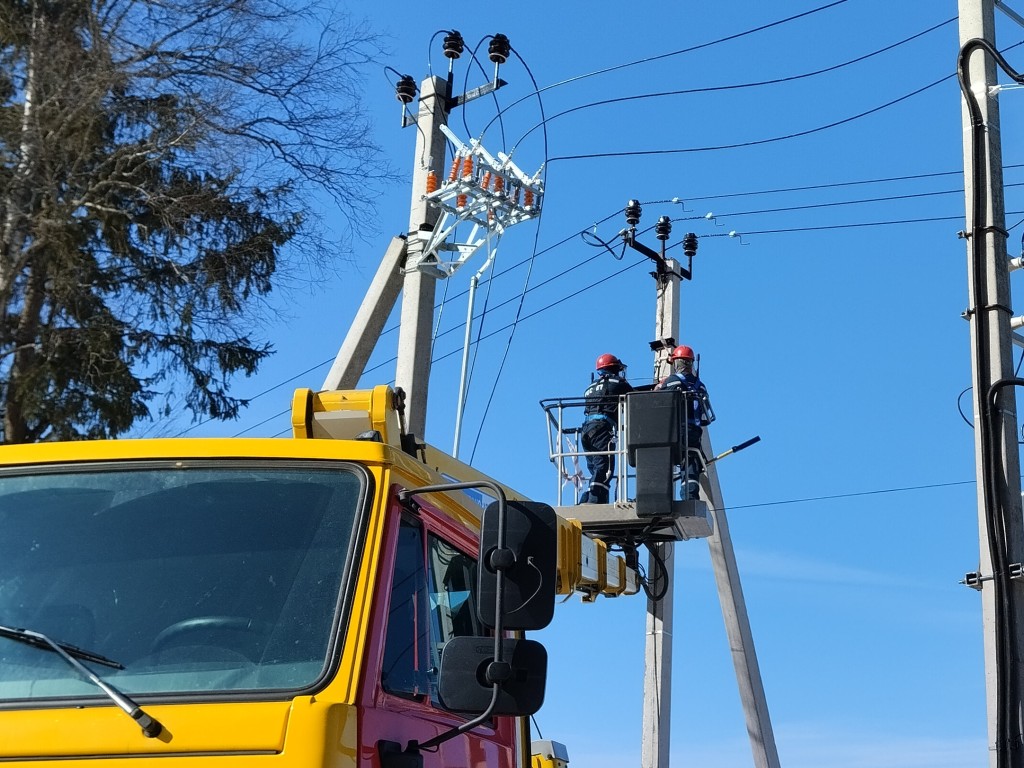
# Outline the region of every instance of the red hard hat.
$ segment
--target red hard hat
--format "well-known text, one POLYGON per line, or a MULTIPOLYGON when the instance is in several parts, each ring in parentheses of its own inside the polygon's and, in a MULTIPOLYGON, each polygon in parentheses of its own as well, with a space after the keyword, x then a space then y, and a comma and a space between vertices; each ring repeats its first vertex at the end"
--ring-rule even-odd
POLYGON ((600 370, 610 368, 620 369, 624 367, 623 363, 615 356, 609 353, 605 353, 598 357, 595 364, 595 369, 600 370))
POLYGON ((695 360, 695 355, 693 350, 691 347, 684 345, 679 345, 673 349, 670 359, 674 360, 679 359, 686 359, 695 360))

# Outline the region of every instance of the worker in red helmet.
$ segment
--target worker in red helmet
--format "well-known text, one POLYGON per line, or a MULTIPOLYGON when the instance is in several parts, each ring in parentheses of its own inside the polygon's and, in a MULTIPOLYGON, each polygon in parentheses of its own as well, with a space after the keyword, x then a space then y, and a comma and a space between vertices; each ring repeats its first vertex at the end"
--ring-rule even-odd
POLYGON ((700 451, 703 429, 713 418, 706 387, 694 371, 695 355, 693 349, 686 345, 679 345, 672 350, 670 357, 673 372, 655 386, 655 390, 667 390, 680 389, 684 394, 679 435, 683 441, 681 471, 683 485, 682 499, 696 499, 699 494, 699 481, 703 468, 700 451))
POLYGON ((614 454, 618 429, 619 397, 633 390, 626 380, 625 372, 626 366, 614 355, 606 353, 598 357, 595 364, 597 377, 584 392, 584 419, 580 434, 581 445, 586 454, 585 459, 591 478, 588 490, 581 495, 580 503, 605 504, 609 502, 610 483, 614 473, 615 463, 614 454))

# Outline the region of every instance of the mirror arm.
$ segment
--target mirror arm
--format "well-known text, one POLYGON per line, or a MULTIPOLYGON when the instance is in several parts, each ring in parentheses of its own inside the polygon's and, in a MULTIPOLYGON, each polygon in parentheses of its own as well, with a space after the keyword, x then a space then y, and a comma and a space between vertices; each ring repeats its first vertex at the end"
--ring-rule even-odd
POLYGON ((475 718, 422 743, 410 741, 406 751, 411 752, 433 748, 486 722, 497 705, 501 688, 501 681, 490 680, 492 670, 496 672, 501 668, 494 665, 503 665, 503 631, 504 589, 505 569, 515 563, 505 563, 508 559, 505 539, 506 529, 506 499, 503 489, 496 483, 489 481, 476 481, 428 486, 402 491, 398 495, 400 500, 404 502, 413 496, 437 492, 444 492, 484 487, 492 491, 498 502, 498 522, 497 545, 490 560, 495 560, 496 580, 494 643, 494 661, 488 666, 488 678, 492 683, 492 696, 491 701, 485 711, 475 718))

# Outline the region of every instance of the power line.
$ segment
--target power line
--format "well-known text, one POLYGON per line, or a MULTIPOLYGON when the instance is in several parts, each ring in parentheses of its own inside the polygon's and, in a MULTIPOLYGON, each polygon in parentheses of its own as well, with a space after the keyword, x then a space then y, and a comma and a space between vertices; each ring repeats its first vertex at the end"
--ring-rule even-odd
MULTIPOLYGON (((282 381, 266 389, 251 397, 244 399, 248 402, 255 400, 291 382, 316 370, 333 361, 333 356, 325 361, 317 364, 282 381)), ((198 428, 216 420, 212 418, 208 418, 188 427, 175 435, 173 437, 181 437, 198 428)), ((266 422, 261 422, 258 426, 266 422)))
MULTIPOLYGON (((527 274, 515 316, 502 358, 492 384, 491 391, 484 409, 470 456, 470 464, 475 455, 476 449, 500 378, 519 322, 526 295, 529 291, 529 285, 538 252, 541 222, 539 218, 534 234, 534 241, 527 274)), ((537 92, 537 97, 542 119, 546 122, 545 109, 533 73, 526 62, 517 51, 514 51, 526 70, 537 92)), ((548 167, 549 147, 546 125, 543 134, 544 158, 544 168, 548 167)), ((479 338, 476 345, 479 350, 479 338)), ((545 169, 545 182, 547 172, 545 169)))
MULTIPOLYGON (((831 189, 927 179, 961 175, 963 171, 945 171, 872 178, 819 184, 690 197, 686 202, 691 202, 831 189)), ((840 225, 745 231, 737 234, 756 235, 784 234, 817 231, 960 220, 962 215, 953 216, 866 222, 840 225)), ((251 402, 332 362, 332 356, 246 399, 251 402)), ((550 283, 593 261, 596 256, 577 263, 529 289, 533 291, 550 283)), ((576 239, 583 230, 579 230, 536 252, 535 256, 543 255, 576 239)), ((531 260, 532 256, 512 264, 487 278, 488 288, 492 280, 510 273, 531 260)), ((869 201, 880 201, 888 198, 875 198, 820 204, 821 207, 859 204, 869 201)), ((732 215, 748 215, 797 209, 778 208, 719 215, 723 218, 732 215)), ((206 419, 188 427, 174 436, 181 437, 214 420, 206 419)), ((961 191, 962 189, 931 193, 920 193, 893 197, 890 199, 903 199, 961 191)), ((617 210, 595 222, 595 226, 607 222, 621 212, 617 210)), ((369 373, 394 361, 393 357, 367 369, 364 373, 369 373)), ((704 238, 729 236, 728 232, 699 235, 704 238)), ((1004 165, 1004 170, 1023 168, 1024 163, 1004 165)), ((514 296, 490 309, 496 310, 514 301, 514 296)), ((381 336, 397 331, 396 325, 383 330, 381 336)), ((670 200, 646 201, 644 205, 674 202, 670 200)), ((452 302, 467 294, 469 290, 464 290, 452 297, 452 302)), ((438 333, 438 339, 456 330, 452 328, 438 333)), ((1023 212, 1008 212, 1008 215, 1024 215, 1023 212)), ((1022 186, 1018 182, 1006 187, 1022 186)), ((484 339, 478 338, 477 343, 484 339)))
MULTIPOLYGON (((477 339, 477 344, 515 327, 517 323, 530 319, 559 305, 585 292, 593 289, 622 274, 627 271, 647 263, 647 259, 641 258, 635 262, 572 293, 527 315, 519 317, 515 321, 493 330, 477 339)), ((233 435, 238 437, 288 413, 287 408, 233 435)), ((432 365, 442 361, 458 353, 460 349, 456 349, 431 358, 432 365)), ((363 375, 395 361, 395 356, 365 370, 363 375)), ((260 396, 268 393, 274 389, 287 383, 296 377, 261 392, 260 396)), ((333 357, 310 369, 303 373, 307 373, 332 361, 333 357)), ((541 283, 533 288, 538 288, 546 283, 541 283)), ((444 335, 450 331, 439 334, 439 338, 444 335)), ((516 299, 513 298, 504 303, 509 303, 516 299)))
MULTIPOLYGON (((962 176, 962 170, 926 173, 900 176, 812 185, 781 188, 704 196, 688 197, 686 202, 723 199, 794 192, 811 191, 861 185, 874 184, 951 176, 962 176)), ((1024 164, 1003 165, 1004 170, 1024 167, 1024 164)))
MULTIPOLYGON (((954 194, 963 194, 963 188, 948 190, 869 198, 847 201, 839 201, 745 211, 740 211, 715 214, 714 218, 760 215, 775 213, 801 211, 842 206, 882 202, 889 202, 954 194)), ((707 218, 707 214, 688 217, 683 217, 672 221, 694 221, 707 218)), ((1003 187, 1013 187, 1024 186, 1024 181, 1019 183, 1007 184, 1003 187)))
POLYGON ((265 424, 289 413, 290 408, 287 408, 239 432, 235 433, 232 437, 239 437, 265 424))
POLYGON ((632 101, 683 95, 691 95, 761 87, 788 83, 810 78, 836 71, 864 61, 897 48, 956 21, 958 17, 954 16, 909 37, 871 52, 832 66, 804 73, 754 82, 694 88, 643 94, 635 94, 596 101, 570 108, 556 114, 529 129, 514 143, 517 147, 535 130, 560 117, 588 109, 632 101))
MULTIPOLYGON (((574 76, 536 90, 536 94, 582 80, 639 65, 700 50, 737 39, 800 19, 842 4, 848 0, 837 0, 819 7, 747 30, 714 40, 671 52, 656 55, 574 76)), ((511 103, 503 112, 536 95, 532 92, 511 103)), ((500 116, 500 113, 485 126, 481 137, 500 116)))
POLYGON ((893 488, 872 490, 792 499, 732 506, 727 506, 727 511, 733 511, 743 509, 830 500, 905 492, 926 490, 976 484, 976 480, 969 480, 893 488))
MULTIPOLYGON (((954 216, 936 217, 866 222, 843 224, 787 228, 768 230, 743 231, 737 234, 748 235, 762 235, 792 233, 835 230, 905 224, 928 223, 944 221, 964 221, 964 214, 954 216)), ((728 236, 724 234, 705 235, 702 237, 728 236)))
POLYGON ((627 157, 692 153, 718 151, 759 146, 804 137, 847 124, 876 113, 902 102, 956 77, 953 73, 902 96, 875 107, 852 116, 817 127, 780 136, 721 145, 668 149, 621 151, 559 156, 550 159, 549 164, 558 161, 618 157, 627 157))
MULTIPOLYGON (((951 216, 852 223, 848 224, 800 227, 768 230, 739 231, 734 235, 730 233, 714 233, 697 235, 702 238, 723 237, 740 235, 768 235, 882 226, 950 221, 963 221, 963 214, 951 216)), ((602 284, 609 279, 647 262, 643 259, 579 290, 521 319, 528 319, 539 313, 553 308, 559 304, 602 284)), ((332 356, 281 382, 265 389, 246 399, 250 402, 264 396, 285 385, 332 362, 332 356)), ((580 262, 527 289, 526 294, 539 289, 599 258, 599 254, 580 262)), ((577 231, 555 244, 537 252, 537 256, 575 239, 581 232, 577 231)), ((396 357, 392 356, 364 370, 363 376, 396 361, 396 357)), ((476 345, 512 327, 508 324, 476 339, 476 345)), ((180 437, 212 421, 207 419, 189 427, 175 435, 180 437)), ((512 297, 492 307, 490 311, 495 311, 515 301, 519 297, 512 297)), ((526 259, 509 267, 489 280, 507 273, 530 260, 526 259)), ((434 358, 432 362, 438 362, 455 354, 456 350, 434 358)), ((455 331, 456 326, 436 334, 439 339, 455 331)), ((234 435, 238 436, 265 423, 265 421, 234 435)), ((1006 215, 1024 215, 1024 211, 1010 211, 1006 215)), ((394 326, 383 331, 382 335, 394 331, 398 327, 394 326)), ((862 182, 848 182, 843 184, 873 183, 869 180, 862 182)), ((924 176, 946 174, 925 174, 924 176)), ((455 297, 465 295, 465 291, 455 297)), ((288 412, 284 411, 279 416, 288 412)))
MULTIPOLYGON (((739 505, 728 505, 725 511, 732 512, 739 510, 804 503, 836 500, 898 493, 913 492, 971 485, 976 485, 976 480, 948 482, 876 489, 843 493, 761 502, 739 505)), ((235 435, 237 437, 268 422, 287 414, 289 409, 286 409, 235 435)), ((286 430, 277 435, 285 434, 286 430)))

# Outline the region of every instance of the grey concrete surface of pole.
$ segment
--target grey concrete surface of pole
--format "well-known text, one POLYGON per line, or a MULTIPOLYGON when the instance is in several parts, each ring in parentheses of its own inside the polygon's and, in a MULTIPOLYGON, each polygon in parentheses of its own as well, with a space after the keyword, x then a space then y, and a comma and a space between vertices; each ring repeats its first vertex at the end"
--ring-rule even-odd
MULTIPOLYGON (((436 278, 414 268, 404 275, 396 371, 396 385, 406 391, 406 424, 409 431, 421 439, 425 432, 428 389, 431 365, 431 347, 436 278)), ((409 233, 407 247, 409 261, 421 253, 424 241, 421 234, 432 230, 439 217, 439 210, 428 205, 424 199, 428 172, 432 170, 441 177, 445 160, 445 140, 440 128, 447 120, 446 82, 437 76, 422 81, 417 122, 416 154, 414 158, 409 233)))
MULTIPOLYGON (((644 688, 642 727, 641 768, 668 768, 670 747, 673 612, 674 592, 674 557, 676 546, 674 542, 652 544, 648 564, 648 574, 658 574, 660 569, 659 562, 664 564, 666 584, 661 600, 648 600, 646 623, 644 688)), ((678 339, 680 308, 680 276, 677 263, 668 259, 666 274, 658 278, 655 326, 655 339, 678 339)), ((657 379, 671 372, 664 349, 655 352, 655 369, 657 379)))
MULTIPOLYGON (((984 131, 975 131, 966 99, 962 99, 964 135, 964 173, 967 214, 969 306, 976 456, 977 460, 980 564, 977 583, 982 599, 989 756, 990 767, 1001 765, 1000 744, 1007 750, 1013 734, 1000 734, 1000 727, 1019 733, 1020 693, 1024 688, 1015 659, 1024 659, 1024 645, 1021 634, 1024 629, 1024 586, 995 564, 990 527, 995 510, 1001 510, 1001 525, 1005 530, 1005 548, 998 547, 998 557, 1008 565, 1024 563, 1024 531, 1022 527, 1015 394, 1013 386, 1000 388, 998 416, 987 418, 989 390, 993 383, 1013 376, 1009 272, 1007 256, 998 99, 990 88, 997 82, 995 61, 989 53, 977 48, 967 59, 969 91, 973 95, 984 131), (1000 605, 1009 606, 1008 615, 1016 629, 1011 633, 1005 620, 999 621, 1000 605), (997 590, 1007 590, 1001 602, 997 590), (1014 688, 1013 701, 1004 700, 1014 688), (1017 713, 1001 719, 1001 713, 1017 713)), ((959 0, 960 45, 978 38, 995 46, 994 0, 959 0)))

